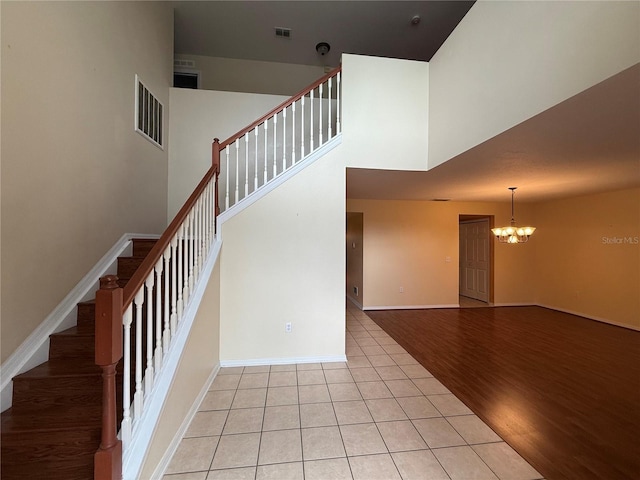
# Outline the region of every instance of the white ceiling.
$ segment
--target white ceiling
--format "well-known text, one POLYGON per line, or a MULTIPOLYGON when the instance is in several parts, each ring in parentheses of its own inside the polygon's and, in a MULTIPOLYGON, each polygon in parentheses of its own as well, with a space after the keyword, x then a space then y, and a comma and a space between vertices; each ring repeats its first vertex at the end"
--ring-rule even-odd
MULTIPOLYGON (((427 172, 383 171, 349 169, 347 173, 347 198, 358 198, 427 200, 441 198, 463 201, 510 201, 509 186, 518 186, 517 201, 535 201, 640 186, 640 65, 637 65, 427 172)), ((175 53, 312 65, 336 66, 342 52, 428 61, 470 8, 473 2, 453 1, 258 1, 175 1, 175 53), (323 40, 331 45, 330 53, 324 57, 315 52, 315 45, 323 40), (275 37, 274 27, 292 28, 291 39, 275 37), (422 19, 417 26, 411 25, 411 18, 418 13, 422 19)))

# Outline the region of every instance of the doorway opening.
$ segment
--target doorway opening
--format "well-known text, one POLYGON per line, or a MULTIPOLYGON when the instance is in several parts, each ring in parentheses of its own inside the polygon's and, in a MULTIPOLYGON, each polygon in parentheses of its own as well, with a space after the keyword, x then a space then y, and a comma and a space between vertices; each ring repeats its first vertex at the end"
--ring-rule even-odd
POLYGON ((493 216, 481 215, 459 215, 459 302, 461 307, 489 306, 493 304, 493 285, 494 281, 493 254, 494 245, 491 239, 491 229, 493 225, 493 216))

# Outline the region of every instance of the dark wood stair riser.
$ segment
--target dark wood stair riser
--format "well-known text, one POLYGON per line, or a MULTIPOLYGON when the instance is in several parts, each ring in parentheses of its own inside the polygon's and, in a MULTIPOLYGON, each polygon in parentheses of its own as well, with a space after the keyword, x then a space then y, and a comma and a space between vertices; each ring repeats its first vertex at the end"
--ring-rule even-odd
POLYGON ((155 239, 133 239, 133 257, 146 257, 151 250, 155 245, 158 241, 155 239))
POLYGON ((12 464, 6 465, 3 461, 2 468, 2 480, 90 480, 94 479, 93 464, 94 453, 87 453, 82 455, 76 455, 70 458, 64 458, 45 460, 38 462, 28 462, 20 464, 12 464))
POLYGON ((101 427, 99 422, 91 426, 80 428, 38 432, 11 432, 3 435, 2 452, 4 458, 2 475, 4 479, 4 468, 8 465, 21 463, 25 461, 32 462, 40 462, 46 460, 54 460, 64 457, 73 457, 89 453, 85 445, 99 446, 101 437, 101 427))
POLYGON ((13 407, 18 408, 22 405, 42 407, 67 404, 92 405, 100 404, 102 400, 102 374, 98 374, 72 377, 56 377, 18 380, 14 379, 13 402, 13 407))
POLYGON ((77 306, 77 327, 79 332, 84 333, 89 333, 93 334, 95 331, 95 302, 93 300, 85 302, 79 303, 77 306))
POLYGON ((76 328, 72 328, 73 332, 56 334, 50 336, 50 343, 49 358, 50 360, 70 358, 92 361, 95 359, 95 335, 87 333, 85 334, 78 333, 76 328))

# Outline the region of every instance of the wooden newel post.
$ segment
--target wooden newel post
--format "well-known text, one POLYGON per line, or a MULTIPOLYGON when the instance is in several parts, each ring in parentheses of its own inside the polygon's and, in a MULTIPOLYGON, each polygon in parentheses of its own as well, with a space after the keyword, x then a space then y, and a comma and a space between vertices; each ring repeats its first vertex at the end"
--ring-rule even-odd
POLYGON ((219 139, 215 137, 212 147, 212 166, 214 169, 216 175, 215 182, 215 216, 217 217, 220 212, 218 197, 218 179, 220 171, 220 150, 219 139))
POLYGON ((96 293, 95 324, 95 361, 102 369, 103 375, 102 424, 102 432, 100 448, 94 455, 94 480, 120 480, 122 476, 122 443, 117 437, 116 394, 116 366, 123 355, 123 334, 122 313, 123 291, 117 284, 118 277, 114 275, 108 275, 100 279, 100 290, 96 293))

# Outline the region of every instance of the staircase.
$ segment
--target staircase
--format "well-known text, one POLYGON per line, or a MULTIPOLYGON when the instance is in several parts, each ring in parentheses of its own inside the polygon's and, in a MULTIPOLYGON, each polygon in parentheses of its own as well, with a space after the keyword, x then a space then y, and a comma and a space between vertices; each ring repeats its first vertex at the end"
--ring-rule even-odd
MULTIPOLYGON (((94 478, 94 454, 98 449, 101 437, 102 393, 102 371, 95 363, 95 301, 78 303, 76 326, 50 336, 49 361, 13 378, 13 406, 1 414, 1 466, 0 475, 3 480, 18 479, 45 479, 86 480, 94 478)), ((124 287, 157 241, 146 239, 133 239, 133 256, 119 258, 117 271, 119 286, 124 287)), ((117 386, 119 392, 122 387, 122 362, 118 365, 117 386)), ((118 412, 122 412, 121 404, 122 395, 118 393, 118 412)))

